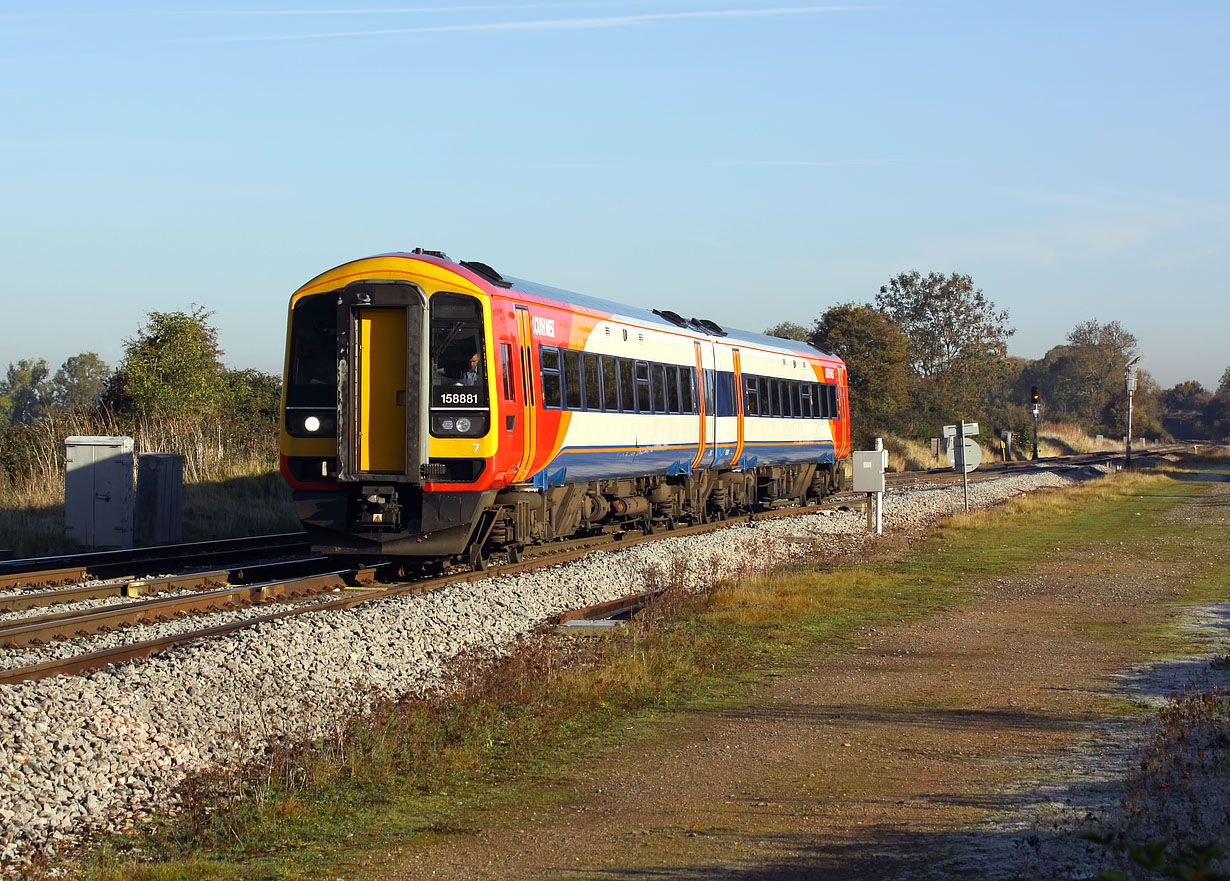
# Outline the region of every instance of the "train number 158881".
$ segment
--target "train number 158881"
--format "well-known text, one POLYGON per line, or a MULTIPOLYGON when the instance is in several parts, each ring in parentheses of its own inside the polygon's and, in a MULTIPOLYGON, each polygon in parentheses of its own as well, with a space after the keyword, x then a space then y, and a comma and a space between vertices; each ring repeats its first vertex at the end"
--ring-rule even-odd
POLYGON ((442 405, 478 405, 480 402, 480 397, 477 393, 469 392, 467 393, 460 392, 456 393, 441 393, 439 403, 442 405))

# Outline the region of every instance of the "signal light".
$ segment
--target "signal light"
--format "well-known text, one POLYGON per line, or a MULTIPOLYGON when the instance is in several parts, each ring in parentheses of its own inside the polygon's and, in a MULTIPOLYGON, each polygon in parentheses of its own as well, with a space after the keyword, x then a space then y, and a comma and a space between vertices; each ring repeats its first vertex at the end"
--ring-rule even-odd
POLYGON ((1031 389, 1031 402, 1034 404, 1038 404, 1040 399, 1038 387, 1034 385, 1031 389))

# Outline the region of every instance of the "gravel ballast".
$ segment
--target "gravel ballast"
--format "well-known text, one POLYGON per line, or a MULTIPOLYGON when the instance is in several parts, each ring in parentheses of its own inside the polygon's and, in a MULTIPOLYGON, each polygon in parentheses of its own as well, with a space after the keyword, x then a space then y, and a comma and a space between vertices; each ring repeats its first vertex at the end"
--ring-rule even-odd
MULTIPOLYGON (((91 828, 120 828, 173 801, 175 788, 189 773, 241 763, 260 755, 273 739, 294 744, 330 734, 381 697, 398 698, 438 688, 448 682, 448 663, 460 654, 499 653, 551 616, 644 589, 647 575, 656 569, 678 573, 681 559, 698 582, 762 569, 795 559, 847 549, 867 536, 866 515, 845 509, 726 528, 703 536, 671 537, 536 572, 456 585, 423 596, 390 598, 348 611, 316 613, 263 624, 228 636, 84 676, 62 677, 0 688, 0 860, 17 862, 37 851, 50 855, 62 840, 91 828)), ((885 495, 884 528, 887 533, 911 532, 963 506, 960 486, 892 491, 885 495)), ((1022 493, 1070 485, 1070 478, 1050 472, 980 481, 969 486, 970 506, 983 507, 1022 493)), ((50 658, 25 648, 3 662, 6 667, 50 658)), ((158 626, 198 628, 200 619, 158 626)), ((121 633, 105 639, 136 641, 121 633)))

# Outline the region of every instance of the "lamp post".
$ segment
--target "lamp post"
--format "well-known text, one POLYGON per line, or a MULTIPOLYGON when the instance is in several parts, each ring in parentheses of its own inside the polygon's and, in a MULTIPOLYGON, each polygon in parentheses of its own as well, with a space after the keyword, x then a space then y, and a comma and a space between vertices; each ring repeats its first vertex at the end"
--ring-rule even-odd
POLYGON ((1133 394, 1137 385, 1137 373, 1138 365, 1144 356, 1138 355, 1130 360, 1125 367, 1125 386, 1128 400, 1126 445, 1125 468, 1131 468, 1133 394))

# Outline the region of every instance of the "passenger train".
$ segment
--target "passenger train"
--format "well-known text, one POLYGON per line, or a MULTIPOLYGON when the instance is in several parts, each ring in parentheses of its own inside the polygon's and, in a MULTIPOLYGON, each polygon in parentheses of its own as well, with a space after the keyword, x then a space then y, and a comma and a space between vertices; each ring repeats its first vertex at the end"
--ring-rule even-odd
POLYGON ((802 343, 743 332, 668 311, 633 308, 502 275, 481 262, 453 262, 442 253, 419 249, 365 258, 336 267, 306 283, 290 297, 280 461, 302 523, 319 552, 371 559, 462 560, 481 568, 493 554, 516 560, 524 547, 570 536, 629 530, 650 531, 821 498, 837 489, 851 447, 846 367, 840 359, 802 343))

